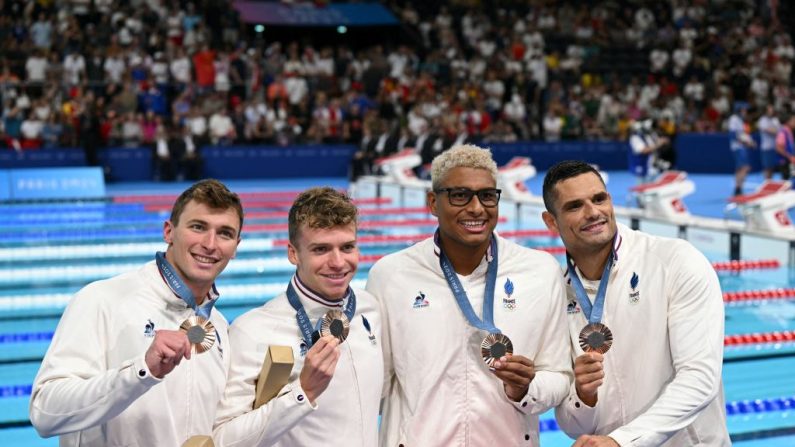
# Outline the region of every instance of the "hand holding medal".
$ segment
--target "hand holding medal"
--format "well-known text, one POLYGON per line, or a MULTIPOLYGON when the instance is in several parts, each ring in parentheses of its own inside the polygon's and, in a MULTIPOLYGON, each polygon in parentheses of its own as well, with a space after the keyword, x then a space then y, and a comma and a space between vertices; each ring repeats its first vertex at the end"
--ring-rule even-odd
MULTIPOLYGON (((181 331, 169 330, 158 330, 144 356, 144 360, 151 375, 158 378, 163 378, 179 365, 183 358, 190 359, 192 352, 190 343, 185 334, 181 331)), ((141 375, 141 371, 136 371, 137 374, 141 375)))
POLYGON ((513 345, 510 339, 506 336, 502 334, 493 334, 493 333, 486 336, 481 343, 481 354, 484 361, 489 368, 493 370, 494 363, 504 356, 513 354, 513 345))

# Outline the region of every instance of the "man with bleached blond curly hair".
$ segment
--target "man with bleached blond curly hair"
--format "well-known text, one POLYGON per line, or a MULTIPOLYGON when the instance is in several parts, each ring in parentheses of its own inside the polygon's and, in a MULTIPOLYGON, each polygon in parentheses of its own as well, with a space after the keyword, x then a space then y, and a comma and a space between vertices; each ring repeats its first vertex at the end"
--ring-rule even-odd
POLYGON ((382 307, 385 381, 380 445, 437 446, 539 445, 537 415, 559 404, 567 395, 571 380, 570 349, 565 341, 566 331, 565 316, 560 310, 566 297, 558 263, 549 254, 523 247, 496 235, 500 190, 496 188, 497 167, 489 150, 470 145, 458 145, 436 157, 432 164, 432 190, 427 193, 427 204, 439 223, 435 235, 408 248, 380 259, 371 269, 366 289, 376 296, 382 307))

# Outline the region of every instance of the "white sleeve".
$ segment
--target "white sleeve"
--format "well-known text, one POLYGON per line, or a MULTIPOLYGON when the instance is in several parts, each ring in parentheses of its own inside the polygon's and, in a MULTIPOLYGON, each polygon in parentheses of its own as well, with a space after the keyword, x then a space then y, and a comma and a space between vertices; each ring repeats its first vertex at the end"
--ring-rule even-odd
POLYGON ((151 375, 144 361, 143 352, 139 357, 126 361, 118 368, 106 369, 106 353, 108 349, 108 332, 115 329, 106 312, 92 297, 92 287, 88 286, 75 295, 65 310, 33 385, 29 410, 31 422, 41 436, 47 437, 75 432, 102 424, 117 416, 138 398, 160 381, 151 375))
POLYGON ((673 274, 665 292, 670 296, 668 316, 669 341, 675 375, 672 381, 664 388, 655 402, 649 409, 626 425, 612 432, 610 436, 622 446, 629 445, 640 447, 661 445, 678 431, 693 423, 700 413, 721 391, 721 377, 724 331, 724 313, 722 295, 717 275, 705 257, 689 244, 683 243, 677 247, 669 265, 673 274))
POLYGON ((381 269, 377 262, 369 271, 365 290, 374 296, 380 308, 381 320, 381 347, 383 356, 384 374, 382 390, 382 399, 390 394, 392 382, 394 375, 394 366, 391 354, 391 342, 389 326, 389 318, 387 306, 385 302, 385 294, 379 286, 383 286, 386 282, 377 278, 381 269))
POLYGON ((536 375, 530 384, 526 395, 520 402, 513 402, 516 409, 526 414, 539 414, 557 406, 567 397, 573 378, 571 366, 571 353, 565 309, 566 305, 566 295, 561 272, 557 263, 550 255, 550 297, 549 304, 545 309, 547 316, 539 344, 540 348, 533 361, 536 375))
POLYGON ((570 437, 575 439, 584 434, 592 434, 596 432, 598 415, 600 406, 598 405, 591 407, 587 405, 581 400, 577 394, 574 382, 571 383, 567 398, 556 408, 555 415, 557 423, 563 432, 570 437))
POLYGON ((229 343, 232 353, 231 367, 224 395, 219 407, 213 437, 217 445, 241 447, 247 446, 272 445, 317 407, 310 404, 300 384, 300 380, 296 378, 281 389, 276 397, 257 409, 253 408, 256 395, 256 384, 265 356, 264 350, 257 349, 259 342, 234 324, 229 328, 229 343))

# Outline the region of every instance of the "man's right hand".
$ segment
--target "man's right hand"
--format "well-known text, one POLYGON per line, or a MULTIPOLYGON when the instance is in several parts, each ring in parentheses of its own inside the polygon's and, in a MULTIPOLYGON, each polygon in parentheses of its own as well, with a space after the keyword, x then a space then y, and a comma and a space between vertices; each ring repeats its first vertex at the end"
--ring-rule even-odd
POLYGON ((307 353, 304 364, 299 377, 301 386, 310 402, 314 405, 316 398, 323 393, 329 384, 335 371, 338 360, 340 356, 339 341, 335 338, 331 336, 326 336, 320 338, 307 353))
POLYGON ((595 352, 588 352, 576 358, 574 366, 575 386, 578 396, 585 404, 591 407, 595 406, 597 402, 597 393, 598 387, 602 385, 604 377, 603 360, 603 355, 595 352))
POLYGON ((180 363, 183 358, 190 359, 191 355, 191 347, 186 333, 181 331, 165 330, 157 330, 154 339, 145 355, 145 361, 150 372, 153 376, 161 379, 168 374, 180 363))

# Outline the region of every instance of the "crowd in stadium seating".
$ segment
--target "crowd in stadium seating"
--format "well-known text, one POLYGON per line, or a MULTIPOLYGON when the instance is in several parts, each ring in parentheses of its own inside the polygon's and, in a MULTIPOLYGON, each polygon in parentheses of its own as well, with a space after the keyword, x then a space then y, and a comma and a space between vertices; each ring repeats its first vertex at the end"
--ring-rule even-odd
POLYGON ((430 156, 453 141, 507 142, 528 139, 624 139, 630 120, 667 118, 684 131, 719 131, 737 101, 763 110, 768 103, 780 110, 792 103, 791 80, 795 49, 777 10, 762 6, 777 3, 736 0, 694 1, 517 2, 512 10, 474 1, 428 2, 393 1, 389 6, 400 19, 405 44, 386 42, 360 48, 304 42, 262 42, 240 19, 229 1, 94 0, 44 1, 3 1, 0 17, 0 85, 3 140, 14 149, 61 146, 140 146, 189 135, 197 146, 233 144, 354 143, 377 155, 410 144, 430 156))

